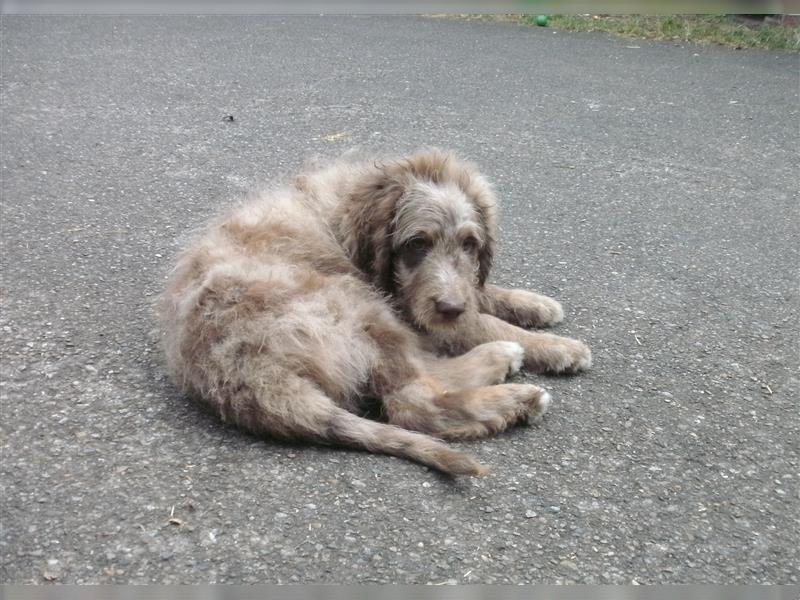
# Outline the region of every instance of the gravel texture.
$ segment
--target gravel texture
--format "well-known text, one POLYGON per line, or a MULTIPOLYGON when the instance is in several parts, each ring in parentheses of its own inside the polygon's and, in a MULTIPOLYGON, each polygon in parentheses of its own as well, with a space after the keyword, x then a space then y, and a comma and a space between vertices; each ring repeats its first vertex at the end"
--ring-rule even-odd
POLYGON ((523 583, 799 582, 798 362, 798 55, 641 41, 515 25, 416 17, 2 17, 2 233, 0 289, 0 393, 2 397, 2 581, 82 583, 272 582, 523 583), (397 154, 430 144, 452 148, 479 162, 502 196, 500 250, 493 281, 540 290, 563 301, 568 317, 555 331, 587 340, 596 366, 580 377, 518 377, 544 383, 556 400, 544 423, 482 442, 459 445, 495 468, 486 479, 450 481, 413 463, 360 452, 275 444, 232 431, 176 393, 162 372, 150 309, 173 255, 194 228, 254 185, 295 170, 312 154, 332 155, 354 146, 397 154))

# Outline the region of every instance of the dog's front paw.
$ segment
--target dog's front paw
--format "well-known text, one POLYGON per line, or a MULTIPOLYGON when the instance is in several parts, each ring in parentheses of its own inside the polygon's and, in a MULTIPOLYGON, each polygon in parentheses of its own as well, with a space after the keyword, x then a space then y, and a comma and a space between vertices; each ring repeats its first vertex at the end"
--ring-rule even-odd
POLYGON ((592 356, 591 351, 585 343, 577 340, 568 340, 571 342, 565 352, 565 362, 563 368, 555 372, 561 372, 572 373, 582 371, 590 368, 592 363, 592 356))
POLYGON ((533 371, 556 373, 573 373, 587 369, 591 366, 592 360, 591 351, 585 343, 573 339, 547 334, 532 334, 530 338, 525 345, 525 367, 533 371))
POLYGON ((564 310, 559 302, 546 296, 522 290, 513 290, 511 294, 511 303, 513 307, 513 316, 519 326, 526 327, 546 327, 554 325, 562 321, 564 317, 564 310))

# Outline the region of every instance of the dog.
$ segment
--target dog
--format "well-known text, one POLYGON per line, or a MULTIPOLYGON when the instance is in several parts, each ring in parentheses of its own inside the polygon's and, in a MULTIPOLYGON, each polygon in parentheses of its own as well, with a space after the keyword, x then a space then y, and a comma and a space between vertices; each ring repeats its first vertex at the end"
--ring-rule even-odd
POLYGON ((286 184, 263 191, 228 214, 211 222, 178 258, 160 301, 160 323, 168 368, 180 389, 208 403, 223 420, 259 435, 358 448, 410 459, 451 475, 484 475, 488 469, 470 456, 448 446, 444 441, 480 438, 500 432, 514 424, 541 419, 552 397, 537 385, 502 383, 523 366, 535 372, 576 372, 590 367, 592 354, 584 342, 526 329, 561 322, 564 311, 556 300, 528 291, 506 289, 487 283, 496 247, 496 198, 489 183, 474 164, 440 149, 425 149, 405 157, 380 161, 345 157, 305 171, 286 184), (365 418, 365 407, 377 401, 381 409, 378 418, 365 418))

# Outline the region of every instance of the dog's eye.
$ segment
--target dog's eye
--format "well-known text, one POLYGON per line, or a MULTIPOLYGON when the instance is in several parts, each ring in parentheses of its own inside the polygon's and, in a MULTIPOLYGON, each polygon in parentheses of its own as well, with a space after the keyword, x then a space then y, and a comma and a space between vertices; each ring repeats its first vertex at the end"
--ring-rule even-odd
POLYGON ((415 268, 425 257, 432 244, 428 239, 421 237, 415 237, 404 243, 401 249, 400 255, 403 261, 408 268, 415 268))
POLYGON ((462 246, 465 251, 469 253, 473 253, 477 251, 479 245, 477 239, 471 236, 464 239, 462 243, 462 246))
POLYGON ((427 239, 420 237, 415 237, 408 241, 405 245, 406 249, 411 252, 416 253, 421 253, 426 251, 430 247, 430 243, 427 239))

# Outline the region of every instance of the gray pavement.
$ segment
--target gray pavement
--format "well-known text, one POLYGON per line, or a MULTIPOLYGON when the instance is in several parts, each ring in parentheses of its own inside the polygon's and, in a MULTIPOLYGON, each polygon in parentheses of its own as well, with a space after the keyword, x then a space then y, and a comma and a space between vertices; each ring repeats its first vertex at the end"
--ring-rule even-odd
POLYGON ((2 582, 87 582, 277 582, 519 583, 798 582, 800 559, 798 367, 798 55, 633 40, 493 23, 414 17, 2 18, 2 236, 0 393, 2 397, 2 582), (481 442, 459 445, 495 467, 486 479, 450 481, 413 463, 360 452, 275 444, 232 431, 176 393, 161 371, 150 308, 174 253, 192 229, 257 183, 290 172, 312 154, 332 155, 354 146, 396 153, 431 144, 452 148, 479 162, 502 196, 501 246, 493 281, 536 289, 562 300, 568 317, 555 331, 587 340, 595 354, 594 370, 573 378, 520 376, 551 388, 556 402, 545 423, 481 442))

